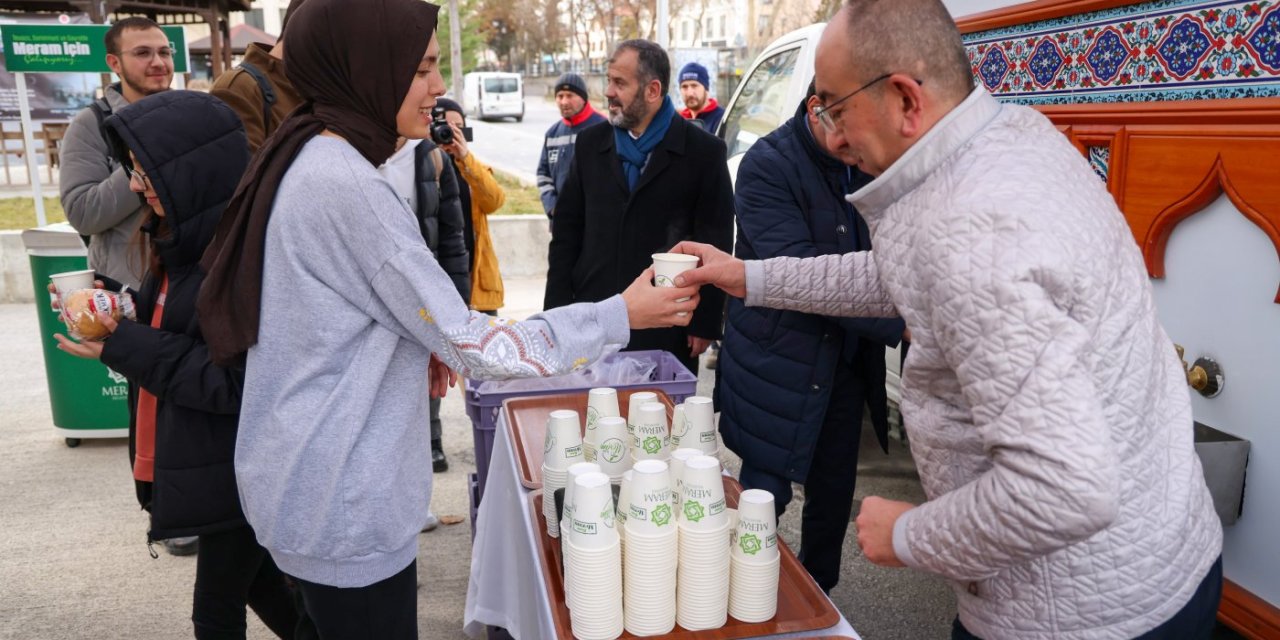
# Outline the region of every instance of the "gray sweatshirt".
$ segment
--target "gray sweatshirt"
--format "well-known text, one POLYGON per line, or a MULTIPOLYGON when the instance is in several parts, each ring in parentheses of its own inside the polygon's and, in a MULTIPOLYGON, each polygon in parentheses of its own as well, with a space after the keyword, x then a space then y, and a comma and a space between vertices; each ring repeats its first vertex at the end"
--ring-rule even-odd
MULTIPOLYGON (((74 117, 65 134, 61 147, 59 178, 61 202, 68 221, 80 234, 92 236, 88 252, 88 265, 100 273, 137 289, 147 265, 130 242, 149 210, 137 193, 130 190, 128 173, 112 158, 92 109, 86 108, 74 117)), ((113 85, 104 91, 104 97, 114 113, 129 104, 113 85)))
POLYGON ((371 585, 404 569, 416 556, 417 536, 426 520, 431 487, 427 381, 428 358, 433 352, 464 377, 486 380, 565 374, 625 345, 629 336, 627 313, 619 295, 597 304, 576 304, 515 322, 469 311, 425 245, 414 217, 384 178, 344 140, 317 136, 305 145, 279 186, 266 240, 259 342, 249 353, 235 461, 242 506, 260 541, 284 572, 312 582, 343 588, 371 585))

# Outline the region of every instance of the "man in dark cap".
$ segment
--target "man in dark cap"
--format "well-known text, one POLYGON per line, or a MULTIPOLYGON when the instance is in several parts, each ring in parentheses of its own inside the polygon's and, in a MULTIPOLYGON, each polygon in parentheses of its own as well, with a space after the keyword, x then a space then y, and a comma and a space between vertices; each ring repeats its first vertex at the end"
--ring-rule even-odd
POLYGON ((708 132, 714 134, 724 114, 724 110, 709 93, 710 80, 708 70, 702 65, 696 62, 690 62, 683 67, 678 76, 680 92, 686 108, 680 113, 684 118, 692 120, 694 124, 700 124, 708 132))
POLYGON ((564 73, 557 81, 554 88, 556 102, 562 117, 547 131, 537 173, 537 183, 544 210, 549 219, 553 218, 558 195, 567 178, 578 133, 586 128, 605 121, 604 117, 595 111, 590 104, 586 83, 580 75, 573 73, 564 73))

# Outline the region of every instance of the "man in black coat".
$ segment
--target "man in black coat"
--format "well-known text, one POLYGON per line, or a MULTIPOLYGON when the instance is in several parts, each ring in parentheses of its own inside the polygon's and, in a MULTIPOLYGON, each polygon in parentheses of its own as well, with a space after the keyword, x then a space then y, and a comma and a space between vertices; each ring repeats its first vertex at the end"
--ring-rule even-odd
MULTIPOLYGON (((670 76, 670 60, 659 46, 646 40, 629 40, 619 44, 608 64, 609 125, 600 124, 579 133, 568 179, 560 195, 549 253, 549 268, 544 306, 549 309, 574 303, 600 301, 623 291, 637 275, 652 265, 652 254, 666 251, 683 239, 706 243, 730 251, 733 231, 733 198, 724 142, 682 119, 667 96, 670 76)), ((676 355, 691 371, 697 372, 697 358, 721 333, 725 295, 713 287, 703 287, 699 305, 688 327, 632 331, 628 350, 663 349, 676 355)))

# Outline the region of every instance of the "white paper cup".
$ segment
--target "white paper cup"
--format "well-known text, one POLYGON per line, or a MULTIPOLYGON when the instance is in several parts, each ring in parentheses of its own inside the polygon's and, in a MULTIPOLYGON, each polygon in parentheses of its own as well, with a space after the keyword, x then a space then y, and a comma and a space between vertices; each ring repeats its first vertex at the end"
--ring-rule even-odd
POLYGON ((627 417, 628 433, 634 435, 635 422, 639 415, 639 407, 646 403, 653 402, 657 402, 657 395, 652 392, 645 392, 644 391, 634 393, 630 396, 627 417))
POLYGON ((780 557, 775 557, 772 561, 765 563, 755 563, 745 562, 735 555, 731 557, 730 574, 729 615, 738 620, 750 623, 763 622, 773 618, 776 614, 778 589, 780 572, 780 557))
POLYGON ((638 408, 638 417, 634 419, 634 425, 632 447, 632 453, 636 460, 644 460, 648 459, 667 460, 670 440, 666 420, 665 405, 655 402, 641 404, 638 408))
POLYGON ((620 491, 615 505, 619 534, 625 538, 625 527, 630 506, 630 489, 634 472, 629 469, 622 474, 620 486, 620 491))
POLYGON ((624 472, 630 469, 632 462, 630 452, 630 438, 628 434, 625 419, 618 416, 601 417, 597 422, 594 430, 588 433, 594 433, 597 440, 595 463, 599 465, 602 472, 610 476, 612 480, 620 480, 624 472))
POLYGON ((685 411, 683 403, 674 406, 673 411, 670 431, 671 435, 671 446, 672 450, 681 448, 681 439, 685 437, 688 431, 688 423, 685 417, 685 411))
POLYGON ((624 567, 623 571, 625 628, 631 633, 639 636, 668 634, 674 627, 676 614, 676 557, 675 544, 678 534, 673 526, 669 531, 654 535, 629 535, 624 552, 624 567))
POLYGON ((591 389, 588 393, 588 403, 586 413, 586 419, 584 440, 584 454, 588 462, 595 462, 596 450, 599 441, 596 431, 598 420, 603 417, 620 416, 616 389, 604 387, 591 389))
POLYGON ((718 451, 719 445, 714 418, 713 402, 711 398, 700 396, 693 396, 686 399, 684 403, 684 414, 687 424, 685 433, 681 440, 681 448, 696 448, 711 456, 718 451))
POLYGON ((552 412, 548 420, 544 442, 544 465, 550 469, 564 470, 573 464, 584 461, 580 422, 576 411, 566 410, 558 410, 552 412))
MULTIPOLYGON (((665 253, 652 254, 653 266, 655 273, 655 286, 671 288, 676 287, 675 278, 681 273, 696 268, 699 259, 695 256, 683 254, 665 253)), ((684 302, 689 298, 681 298, 677 302, 684 302)), ((677 315, 687 315, 687 312, 681 312, 677 315)))
POLYGON ((700 450, 691 448, 678 448, 673 451, 668 462, 672 479, 674 500, 678 510, 683 502, 682 490, 684 466, 689 459, 704 455, 700 450))
POLYGON ((620 571, 621 563, 621 549, 618 543, 598 548, 580 547, 566 535, 565 549, 566 553, 565 579, 576 584, 578 588, 566 593, 566 604, 570 609, 573 635, 580 640, 612 640, 623 632, 623 590, 620 571))
POLYGON ((728 524, 727 507, 725 499, 720 465, 718 459, 703 455, 691 458, 685 462, 682 477, 682 502, 680 514, 683 522, 692 530, 712 531, 722 529, 728 524))
POLYGON ((572 513, 575 503, 573 499, 576 489, 575 480, 583 474, 601 472, 600 468, 596 463, 580 462, 571 466, 567 472, 563 502, 563 511, 561 521, 561 527, 563 528, 567 525, 572 513))
POLYGON ((573 508, 570 518, 570 540, 580 548, 602 548, 615 545, 619 540, 616 530, 616 517, 611 484, 609 477, 601 472, 588 472, 577 475, 574 481, 573 508))
POLYGON ((94 281, 95 271, 91 269, 87 269, 53 274, 49 276, 57 292, 60 296, 76 290, 89 289, 94 288, 94 281))
POLYGON ((732 551, 735 556, 746 562, 759 563, 767 563, 778 557, 777 530, 777 521, 773 494, 764 490, 753 489, 742 492, 739 498, 738 511, 738 519, 732 551))
POLYGON ((628 499, 629 503, 627 522, 629 541, 632 533, 654 535, 675 530, 676 520, 667 463, 659 460, 644 460, 634 464, 628 499))

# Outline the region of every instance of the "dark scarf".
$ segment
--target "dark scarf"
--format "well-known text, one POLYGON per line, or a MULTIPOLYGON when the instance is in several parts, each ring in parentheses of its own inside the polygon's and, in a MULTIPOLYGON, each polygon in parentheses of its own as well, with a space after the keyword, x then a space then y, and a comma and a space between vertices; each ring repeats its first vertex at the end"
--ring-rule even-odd
POLYGON ((285 67, 287 77, 304 100, 255 155, 217 227, 215 237, 201 261, 207 273, 197 304, 203 333, 215 364, 242 364, 246 351, 257 342, 266 233, 277 189, 299 151, 314 136, 327 129, 341 135, 376 168, 392 155, 397 137, 395 118, 437 25, 438 6, 416 0, 309 0, 295 10, 285 35, 285 67))
POLYGON ((673 105, 669 97, 664 97, 661 107, 643 134, 637 139, 633 139, 628 130, 614 126, 615 144, 618 155, 622 161, 624 173, 627 179, 629 189, 633 190, 638 182, 649 155, 664 138, 676 113, 673 105))

